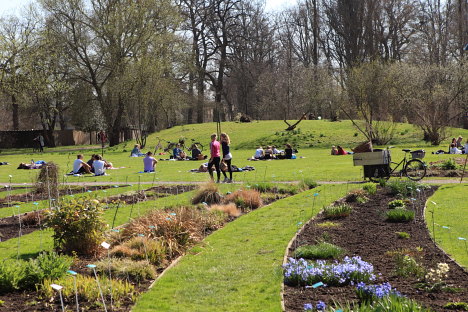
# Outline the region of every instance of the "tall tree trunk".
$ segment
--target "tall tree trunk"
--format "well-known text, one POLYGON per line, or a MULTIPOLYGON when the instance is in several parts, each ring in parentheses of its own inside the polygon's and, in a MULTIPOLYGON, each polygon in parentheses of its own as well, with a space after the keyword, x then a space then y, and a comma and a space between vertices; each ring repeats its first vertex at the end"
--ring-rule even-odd
POLYGON ((205 78, 204 72, 201 68, 198 73, 197 82, 197 93, 198 91, 197 100, 197 123, 203 123, 204 121, 204 96, 205 92, 204 83, 204 76, 205 78))
POLYGON ((19 130, 19 106, 17 102, 16 96, 13 94, 12 96, 11 94, 12 108, 12 116, 13 126, 13 130, 19 130))
POLYGON ((107 131, 110 133, 109 138, 109 146, 113 146, 119 144, 120 142, 120 134, 122 126, 122 119, 124 111, 124 104, 120 94, 118 97, 118 107, 116 116, 111 128, 107 131))
POLYGON ((194 89, 194 75, 192 71, 190 71, 189 76, 189 91, 188 89, 190 99, 189 102, 189 106, 187 112, 187 124, 192 124, 193 122, 193 114, 195 102, 194 89))

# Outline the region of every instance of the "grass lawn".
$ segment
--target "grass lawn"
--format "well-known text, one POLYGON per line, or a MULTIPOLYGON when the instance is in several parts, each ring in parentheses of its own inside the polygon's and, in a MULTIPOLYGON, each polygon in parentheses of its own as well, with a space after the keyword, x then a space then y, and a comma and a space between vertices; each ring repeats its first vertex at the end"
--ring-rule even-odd
POLYGON ((428 200, 425 215, 427 225, 432 235, 434 235, 434 228, 436 240, 440 247, 446 252, 456 259, 456 261, 468 269, 468 184, 461 184, 459 185, 447 185, 441 186, 437 192, 428 200), (434 215, 434 227, 433 225, 432 212, 434 215))
POLYGON ((140 297, 133 311, 281 311, 280 294, 282 279, 281 265, 286 247, 298 228, 325 205, 349 192, 348 185, 326 185, 274 203, 245 215, 209 236, 199 245, 190 250, 175 267, 169 270, 154 286, 151 290, 140 297), (314 204, 314 193, 319 193, 314 204))

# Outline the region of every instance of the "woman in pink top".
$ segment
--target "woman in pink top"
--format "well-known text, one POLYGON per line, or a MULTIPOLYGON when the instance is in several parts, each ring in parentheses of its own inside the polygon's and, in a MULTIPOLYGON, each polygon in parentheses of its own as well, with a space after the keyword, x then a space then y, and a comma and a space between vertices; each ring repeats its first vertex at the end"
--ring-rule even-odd
POLYGON ((211 140, 210 147, 211 157, 208 164, 208 170, 212 181, 214 181, 213 172, 212 166, 215 165, 216 173, 217 171, 217 180, 216 184, 220 182, 220 155, 221 157, 220 150, 220 144, 217 140, 217 134, 212 134, 211 136, 211 140))

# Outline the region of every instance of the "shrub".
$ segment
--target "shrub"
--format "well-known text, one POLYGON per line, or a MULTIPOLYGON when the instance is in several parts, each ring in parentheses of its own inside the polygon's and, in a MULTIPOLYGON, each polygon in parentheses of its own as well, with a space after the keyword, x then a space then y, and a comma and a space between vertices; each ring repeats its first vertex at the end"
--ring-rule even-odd
POLYGON ((417 262, 415 258, 409 255, 404 254, 400 254, 396 253, 395 256, 396 270, 396 274, 399 276, 407 277, 411 276, 419 278, 423 277, 425 271, 423 267, 419 264, 417 262))
POLYGON ((217 205, 213 205, 209 207, 209 210, 212 211, 220 211, 230 216, 231 217, 237 217, 241 215, 241 211, 237 208, 236 204, 232 203, 227 203, 229 204, 217 205))
POLYGON ((377 185, 374 183, 367 183, 362 186, 363 190, 367 192, 369 195, 373 195, 376 194, 377 190, 377 185))
POLYGON ((441 169, 446 170, 455 170, 459 167, 453 158, 450 158, 446 160, 440 165, 441 169))
POLYGON ((408 239, 410 238, 410 234, 406 232, 396 232, 397 235, 399 239, 408 239))
POLYGON ((25 274, 25 278, 22 282, 22 288, 27 289, 34 289, 36 285, 41 283, 45 278, 56 279, 62 277, 70 267, 73 262, 73 258, 66 256, 61 256, 54 252, 49 253, 43 253, 39 255, 36 259, 30 259, 26 266, 25 274))
POLYGON ((345 201, 349 203, 352 202, 364 203, 368 201, 368 199, 366 195, 366 192, 362 189, 358 189, 356 190, 350 191, 346 197, 345 201))
POLYGON ((341 256, 345 252, 342 248, 333 244, 325 242, 320 242, 319 244, 313 245, 307 245, 297 248, 295 252, 297 257, 308 259, 335 259, 341 256))
POLYGON ((114 258, 109 261, 107 260, 102 260, 96 263, 97 269, 96 267, 97 272, 104 274, 102 275, 108 274, 110 265, 111 274, 113 278, 126 279, 127 277, 130 281, 138 283, 147 280, 154 279, 157 274, 155 268, 147 261, 133 261, 129 259, 116 259, 114 258))
POLYGON ((103 240, 107 225, 104 221, 103 216, 103 206, 98 200, 85 197, 61 202, 60 208, 48 210, 46 224, 53 229, 54 248, 68 254, 75 252, 80 255, 96 255, 99 249, 100 244, 103 240))
POLYGON ((179 207, 169 210, 155 210, 146 215, 136 219, 127 225, 121 233, 121 239, 128 240, 133 238, 135 234, 139 234, 151 239, 159 241, 166 250, 169 259, 181 254, 189 245, 201 240, 209 233, 221 227, 226 221, 226 215, 218 211, 209 211, 204 208, 200 209, 191 207, 179 207))
POLYGON ((405 201, 401 200, 394 200, 390 202, 389 202, 388 206, 390 209, 401 208, 405 208, 406 206, 405 201))
POLYGON ((333 219, 342 218, 347 216, 351 213, 352 209, 352 207, 346 204, 339 204, 337 205, 333 205, 326 207, 324 207, 323 211, 325 218, 333 219))
POLYGON ((312 179, 310 178, 304 178, 304 179, 300 181, 298 187, 302 190, 309 190, 317 187, 318 185, 319 184, 312 179))
POLYGON ((404 198, 414 196, 419 188, 419 190, 427 188, 427 186, 419 183, 415 181, 407 180, 393 180, 389 182, 388 181, 387 185, 389 188, 391 194, 393 195, 400 196, 404 198))
POLYGON ((409 222, 413 220, 415 215, 414 211, 409 210, 402 208, 395 208, 397 209, 393 209, 386 212, 386 217, 387 221, 392 222, 398 223, 399 222, 409 222))
POLYGON ((43 253, 38 256, 38 258, 27 261, 21 260, 5 260, 0 263, 0 293, 10 292, 16 290, 32 290, 46 278, 58 278, 64 275, 72 263, 74 259, 64 256, 60 256, 55 253, 43 253))
MULTIPOLYGON (((112 288, 112 299, 114 300, 114 304, 123 300, 126 299, 133 301, 135 297, 135 293, 134 286, 126 281, 120 281, 115 279, 109 280, 105 275, 100 275, 99 280, 104 297, 110 297, 111 291, 112 288)), ((76 276, 77 289, 80 301, 93 302, 99 303, 101 299, 99 291, 97 289, 96 281, 94 277, 82 275, 81 274, 76 276)), ((62 294, 64 299, 74 301, 75 296, 74 283, 74 279, 69 277, 63 277, 56 280, 48 279, 44 280, 41 289, 41 294, 47 298, 53 298, 56 294, 54 290, 52 289, 51 284, 58 284, 62 286, 62 294)))
POLYGON ((220 203, 221 199, 221 195, 219 193, 219 189, 217 184, 210 182, 205 184, 204 184, 200 187, 196 193, 194 198, 192 198, 192 204, 206 203, 209 205, 213 204, 217 204, 220 203))
POLYGON ((10 260, 4 260, 0 262, 0 293, 5 293, 21 289, 21 284, 25 277, 26 265, 27 265, 25 261, 20 261, 14 260, 8 259, 10 260))
POLYGON ((45 194, 50 194, 55 197, 58 193, 59 181, 59 166, 52 162, 44 164, 41 168, 36 180, 35 189, 36 193, 45 194))
POLYGON ((263 203, 260 193, 256 190, 249 190, 243 189, 245 190, 239 190, 225 196, 223 200, 226 204, 232 202, 236 204, 236 206, 243 210, 250 209, 255 209, 261 207, 263 203))

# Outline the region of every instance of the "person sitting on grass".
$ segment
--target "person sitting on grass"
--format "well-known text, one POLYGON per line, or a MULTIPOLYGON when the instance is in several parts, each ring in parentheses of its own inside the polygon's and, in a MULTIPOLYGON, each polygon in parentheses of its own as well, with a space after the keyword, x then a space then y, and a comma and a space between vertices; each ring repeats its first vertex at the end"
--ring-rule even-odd
POLYGON ((262 146, 259 146, 256 151, 254 157, 255 159, 259 160, 263 160, 265 155, 262 146))
POLYGON ((93 174, 94 172, 93 163, 95 159, 96 154, 92 154, 91 158, 87 161, 87 163, 90 167, 90 170, 93 174))
POLYGON ((278 155, 282 153, 284 151, 278 150, 276 146, 274 146, 272 147, 273 153, 274 155, 278 155))
POLYGON ((450 154, 462 154, 462 151, 460 150, 456 147, 456 143, 451 143, 450 148, 450 154))
POLYGON ((76 159, 73 164, 73 173, 76 174, 81 174, 86 173, 90 174, 91 172, 91 168, 87 163, 83 161, 83 156, 82 154, 78 154, 76 159))
POLYGON ((202 155, 202 153, 200 149, 198 148, 197 144, 193 144, 191 148, 191 151, 192 155, 191 160, 202 160, 207 158, 207 156, 202 155))
POLYGON ((179 142, 173 150, 173 158, 177 160, 184 160, 186 157, 186 155, 184 151, 180 148, 180 145, 179 142))
POLYGON ((140 145, 139 144, 135 144, 134 148, 132 149, 130 157, 140 157, 145 155, 141 152, 140 147, 140 145))
POLYGON ((155 172, 155 167, 157 163, 157 160, 153 157, 153 153, 149 151, 149 152, 146 153, 146 157, 143 159, 144 167, 144 172, 155 172))
POLYGON ((105 163, 100 155, 94 155, 94 159, 93 164, 94 172, 95 176, 98 176, 105 175, 105 169, 106 171, 105 163))
POLYGON ((273 151, 272 146, 269 146, 265 149, 264 154, 264 159, 274 159, 275 157, 273 151))
POLYGON ((292 159, 293 154, 293 150, 291 145, 288 143, 286 144, 285 145, 285 159, 292 159))

